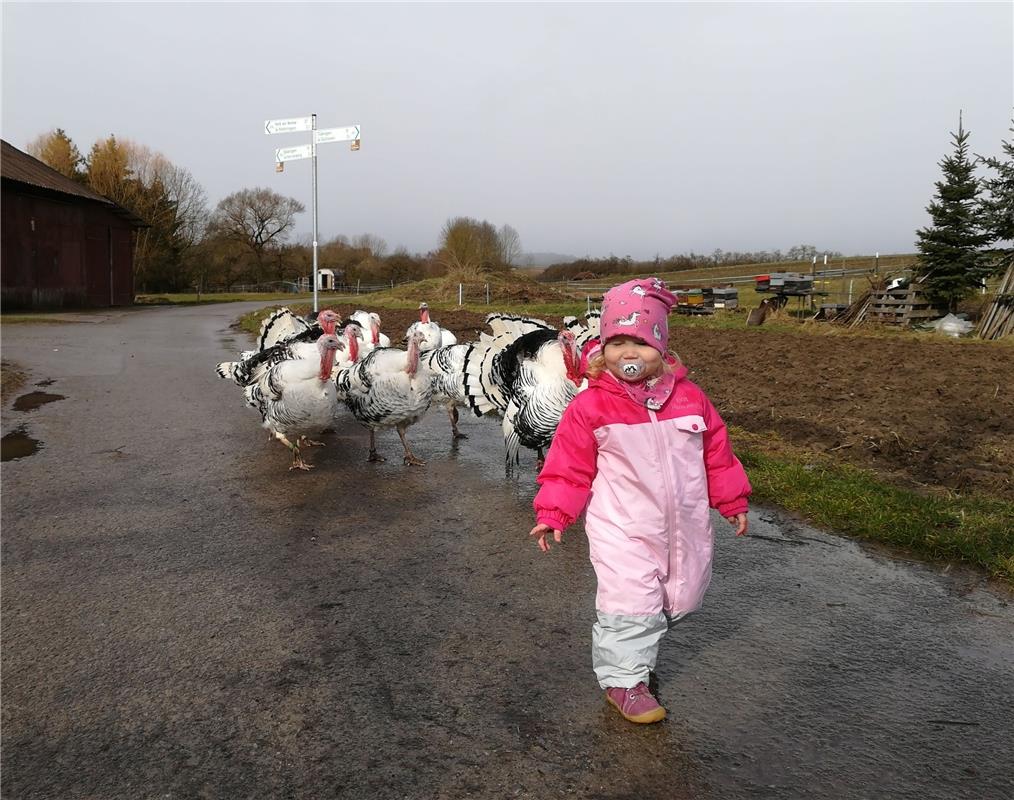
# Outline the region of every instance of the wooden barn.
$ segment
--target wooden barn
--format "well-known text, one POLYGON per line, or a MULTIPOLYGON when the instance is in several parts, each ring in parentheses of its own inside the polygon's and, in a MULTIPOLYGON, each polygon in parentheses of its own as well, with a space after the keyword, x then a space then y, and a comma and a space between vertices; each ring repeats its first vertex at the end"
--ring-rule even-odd
POLYGON ((0 195, 2 258, 0 265, 3 310, 34 308, 96 307, 128 305, 133 303, 133 265, 134 231, 146 224, 130 212, 87 187, 59 173, 33 157, 2 140, 0 154, 0 195))

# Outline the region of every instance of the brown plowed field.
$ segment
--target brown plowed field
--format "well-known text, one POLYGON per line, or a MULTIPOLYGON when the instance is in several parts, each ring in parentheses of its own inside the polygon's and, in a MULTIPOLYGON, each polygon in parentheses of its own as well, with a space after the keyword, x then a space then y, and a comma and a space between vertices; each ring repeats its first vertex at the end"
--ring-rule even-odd
MULTIPOLYGON (((691 378, 707 391, 727 422, 758 434, 773 432, 778 438, 804 450, 831 455, 838 460, 874 470, 900 486, 941 487, 961 492, 987 493, 1014 500, 1014 349, 1003 345, 903 337, 833 336, 802 332, 798 334, 753 329, 719 330, 673 325, 671 344, 691 370, 691 378)), ((464 342, 474 340, 484 326, 484 315, 466 311, 435 311, 432 316, 464 342)), ((401 338, 407 326, 419 317, 414 310, 383 310, 382 329, 394 340, 401 338)), ((353 311, 353 306, 334 306, 342 315, 353 311)), ((560 324, 559 317, 546 317, 551 324, 560 324)))

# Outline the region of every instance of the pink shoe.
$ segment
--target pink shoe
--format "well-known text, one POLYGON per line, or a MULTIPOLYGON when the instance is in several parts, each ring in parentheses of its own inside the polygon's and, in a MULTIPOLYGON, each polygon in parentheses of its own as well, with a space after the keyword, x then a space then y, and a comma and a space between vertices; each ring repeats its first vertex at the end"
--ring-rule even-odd
POLYGON ((666 717, 666 710, 653 698, 646 684, 642 682, 631 688, 611 687, 606 690, 606 700, 616 708, 626 720, 636 723, 655 723, 666 717))

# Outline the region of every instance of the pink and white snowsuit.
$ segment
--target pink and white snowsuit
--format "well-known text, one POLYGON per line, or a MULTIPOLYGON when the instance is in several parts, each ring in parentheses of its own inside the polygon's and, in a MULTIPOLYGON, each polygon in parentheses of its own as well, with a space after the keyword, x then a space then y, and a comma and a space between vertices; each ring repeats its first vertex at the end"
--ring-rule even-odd
POLYGON ((619 381, 609 371, 590 381, 588 388, 576 396, 565 411, 538 479, 540 487, 534 501, 537 521, 559 530, 566 528, 586 509, 585 527, 598 583, 596 606, 598 621, 593 630, 593 664, 601 687, 632 687, 647 679, 656 662, 659 645, 670 624, 700 607, 711 576, 713 535, 708 506, 727 516, 747 511, 751 488, 743 467, 732 453, 725 425, 705 393, 686 378, 687 368, 679 365, 672 394, 658 412, 634 401, 619 381))

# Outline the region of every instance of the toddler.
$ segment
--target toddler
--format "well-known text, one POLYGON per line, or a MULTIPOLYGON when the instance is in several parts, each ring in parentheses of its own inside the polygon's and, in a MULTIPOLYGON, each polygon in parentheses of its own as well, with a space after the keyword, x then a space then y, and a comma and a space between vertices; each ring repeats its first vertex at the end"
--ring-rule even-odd
POLYGON ((593 668, 608 701, 630 722, 653 724, 667 715, 648 689, 649 673, 654 670, 660 642, 673 623, 699 607, 710 580, 713 543, 709 507, 715 507, 735 528, 736 535, 746 534, 750 485, 743 468, 732 452, 723 421, 703 391, 685 377, 688 371, 668 349, 667 316, 676 299, 659 278, 632 280, 611 289, 604 297, 601 318, 601 349, 588 362, 589 387, 576 396, 565 411, 538 479, 540 487, 534 501, 537 525, 530 532, 544 552, 550 551, 549 533, 560 543, 563 531, 586 509, 585 526, 598 585, 592 647, 593 668))

